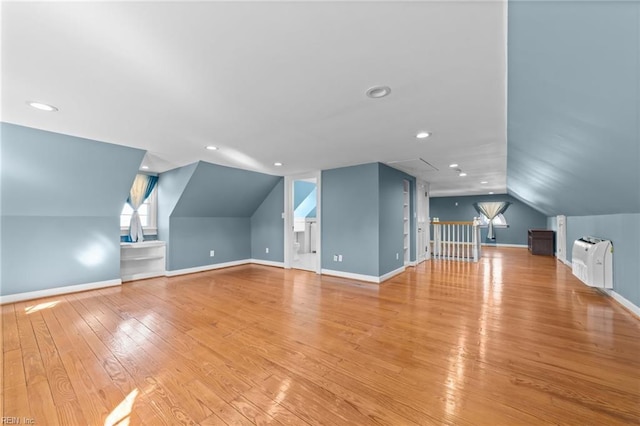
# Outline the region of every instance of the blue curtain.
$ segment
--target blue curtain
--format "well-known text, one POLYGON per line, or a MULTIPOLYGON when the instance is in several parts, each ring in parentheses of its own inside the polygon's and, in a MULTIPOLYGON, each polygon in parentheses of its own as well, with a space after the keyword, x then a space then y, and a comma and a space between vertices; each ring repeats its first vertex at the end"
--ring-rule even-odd
POLYGON ((129 242, 140 242, 144 241, 143 229, 138 212, 139 207, 142 205, 152 192, 156 185, 158 180, 157 176, 138 174, 134 180, 127 202, 132 207, 133 211, 129 228, 129 242))

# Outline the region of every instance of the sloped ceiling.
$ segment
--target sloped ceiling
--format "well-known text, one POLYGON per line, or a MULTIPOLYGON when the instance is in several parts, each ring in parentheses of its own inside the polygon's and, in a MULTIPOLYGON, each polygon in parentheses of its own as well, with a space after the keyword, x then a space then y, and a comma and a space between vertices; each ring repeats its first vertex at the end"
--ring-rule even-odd
POLYGON ((640 212, 640 2, 512 1, 509 5, 508 59, 508 140, 507 183, 509 193, 548 215, 564 214, 577 216, 640 212))
POLYGON ((175 217, 250 217, 282 177, 275 176, 203 162, 199 161, 170 216, 175 217))
POLYGON ((1 123, 1 152, 2 216, 107 216, 118 218, 144 155, 144 151, 25 127, 1 123))

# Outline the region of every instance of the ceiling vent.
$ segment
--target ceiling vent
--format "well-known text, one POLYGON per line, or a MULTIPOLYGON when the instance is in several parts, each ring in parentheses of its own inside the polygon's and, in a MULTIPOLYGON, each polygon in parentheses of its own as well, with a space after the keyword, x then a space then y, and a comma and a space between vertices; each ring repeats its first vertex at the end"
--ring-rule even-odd
POLYGON ((386 164, 390 166, 405 172, 414 176, 418 176, 432 172, 436 172, 439 170, 437 168, 422 158, 415 159, 403 160, 387 162, 386 164))

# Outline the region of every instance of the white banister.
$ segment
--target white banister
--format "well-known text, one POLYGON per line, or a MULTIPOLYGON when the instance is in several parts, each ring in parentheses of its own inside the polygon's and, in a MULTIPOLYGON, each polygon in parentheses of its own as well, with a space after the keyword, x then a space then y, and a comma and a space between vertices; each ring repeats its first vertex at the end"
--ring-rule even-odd
POLYGON ((432 230, 431 234, 434 239, 431 241, 433 258, 438 259, 443 259, 471 261, 477 262, 481 256, 480 223, 474 219, 474 221, 465 222, 451 221, 431 221, 432 230))

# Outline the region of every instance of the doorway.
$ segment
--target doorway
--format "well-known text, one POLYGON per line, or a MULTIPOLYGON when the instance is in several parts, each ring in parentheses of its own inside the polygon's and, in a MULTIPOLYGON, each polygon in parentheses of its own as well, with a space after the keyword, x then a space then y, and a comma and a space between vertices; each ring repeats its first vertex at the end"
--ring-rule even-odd
POLYGON ((320 197, 319 172, 314 174, 290 177, 285 177, 286 190, 285 197, 285 267, 310 271, 320 273, 320 197))
POLYGON ((557 215, 557 231, 556 240, 557 258, 564 263, 567 263, 566 250, 566 216, 562 215, 557 215))
POLYGON ((417 185, 416 197, 417 203, 416 205, 417 209, 417 254, 418 252, 417 261, 419 263, 430 258, 429 248, 430 242, 429 204, 428 189, 428 183, 418 180, 417 185))

